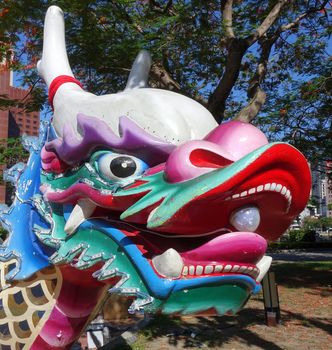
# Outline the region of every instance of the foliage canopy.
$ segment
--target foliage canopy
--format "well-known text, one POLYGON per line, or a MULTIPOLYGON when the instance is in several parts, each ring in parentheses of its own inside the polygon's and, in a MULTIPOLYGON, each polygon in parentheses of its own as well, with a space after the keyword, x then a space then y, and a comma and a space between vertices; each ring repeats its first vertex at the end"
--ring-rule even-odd
POLYGON ((76 77, 82 81, 87 90, 99 94, 116 92, 124 88, 130 67, 138 51, 144 47, 152 53, 154 63, 151 70, 151 82, 153 86, 180 92, 195 99, 207 107, 218 121, 233 118, 258 124, 269 133, 271 138, 290 142, 303 151, 311 161, 331 159, 332 139, 331 94, 331 58, 328 52, 328 40, 331 33, 331 3, 324 0, 221 0, 217 1, 153 0, 132 1, 80 0, 67 1, 27 0, 3 0, 0 6, 0 55, 5 56, 13 49, 15 54, 12 64, 14 69, 22 71, 24 83, 32 87, 34 105, 28 108, 45 107, 45 87, 36 74, 35 66, 41 55, 43 19, 48 6, 55 4, 63 9, 66 19, 66 36, 69 58, 76 77))

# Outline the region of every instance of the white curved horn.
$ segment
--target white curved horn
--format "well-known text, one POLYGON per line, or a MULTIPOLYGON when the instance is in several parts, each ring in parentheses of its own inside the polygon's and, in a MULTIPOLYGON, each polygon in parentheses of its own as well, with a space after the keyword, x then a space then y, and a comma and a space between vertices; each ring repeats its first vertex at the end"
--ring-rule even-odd
MULTIPOLYGON (((52 124, 58 137, 63 137, 65 127, 70 127, 78 137, 82 137, 82 131, 77 122, 77 115, 80 113, 97 118, 103 121, 112 129, 115 134, 119 135, 119 117, 125 116, 132 120, 153 136, 170 143, 179 144, 191 139, 201 139, 218 125, 210 112, 197 102, 174 92, 151 88, 140 89, 139 87, 146 87, 151 63, 151 58, 147 52, 143 51, 137 57, 133 65, 125 91, 107 95, 97 96, 82 89, 76 82, 69 79, 65 79, 51 89, 51 102, 54 108, 52 124)), ((64 18, 62 10, 56 6, 51 6, 46 14, 44 33, 44 44, 42 58, 38 65, 38 72, 49 87, 54 79, 62 75, 74 77, 68 61, 65 43, 64 18)))
POLYGON ((148 79, 152 61, 149 52, 145 50, 141 50, 137 56, 134 62, 128 78, 125 90, 130 90, 140 88, 148 88, 148 79))
POLYGON ((65 28, 63 12, 58 6, 52 6, 48 8, 45 19, 43 49, 42 58, 37 65, 38 73, 43 79, 49 87, 53 79, 61 75, 66 75, 74 77, 71 69, 69 63, 66 50, 65 37, 65 28))

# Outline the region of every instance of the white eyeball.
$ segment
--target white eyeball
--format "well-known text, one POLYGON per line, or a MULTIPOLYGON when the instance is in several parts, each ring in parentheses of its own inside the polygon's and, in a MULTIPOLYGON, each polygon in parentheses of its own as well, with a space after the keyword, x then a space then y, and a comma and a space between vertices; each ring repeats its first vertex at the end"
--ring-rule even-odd
POLYGON ((244 207, 235 211, 231 214, 230 221, 230 222, 238 231, 242 231, 253 232, 256 230, 260 223, 260 213, 258 208, 253 206, 251 207, 244 207))
POLYGON ((116 181, 121 181, 133 177, 141 175, 148 167, 146 163, 139 159, 133 156, 127 155, 118 154, 111 152, 107 152, 102 155, 97 161, 98 170, 101 176, 109 180, 116 181))

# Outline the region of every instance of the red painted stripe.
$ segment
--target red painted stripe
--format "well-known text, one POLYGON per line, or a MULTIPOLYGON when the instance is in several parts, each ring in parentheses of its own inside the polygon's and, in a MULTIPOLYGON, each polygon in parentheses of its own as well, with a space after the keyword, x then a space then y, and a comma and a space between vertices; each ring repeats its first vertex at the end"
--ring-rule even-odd
POLYGON ((53 100, 56 93, 60 86, 65 83, 74 83, 81 87, 83 89, 82 85, 81 84, 78 80, 71 76, 66 75, 62 75, 57 77, 51 82, 49 89, 49 97, 48 97, 50 105, 54 111, 53 102, 53 100))

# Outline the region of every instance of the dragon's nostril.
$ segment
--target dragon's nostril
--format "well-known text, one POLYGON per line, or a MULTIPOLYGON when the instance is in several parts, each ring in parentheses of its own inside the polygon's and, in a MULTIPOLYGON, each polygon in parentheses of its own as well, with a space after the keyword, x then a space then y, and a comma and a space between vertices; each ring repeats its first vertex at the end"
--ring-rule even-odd
POLYGON ((234 162, 233 161, 226 158, 219 154, 218 154, 206 149, 196 149, 191 152, 191 153, 189 158, 191 163, 195 166, 197 167, 212 168, 221 168, 229 165, 234 162))
POLYGON ((209 172, 215 169, 222 168, 233 163, 234 159, 229 153, 224 151, 220 146, 208 141, 200 141, 194 140, 181 145, 174 150, 170 155, 165 166, 165 177, 167 181, 173 183, 191 180, 209 172))

